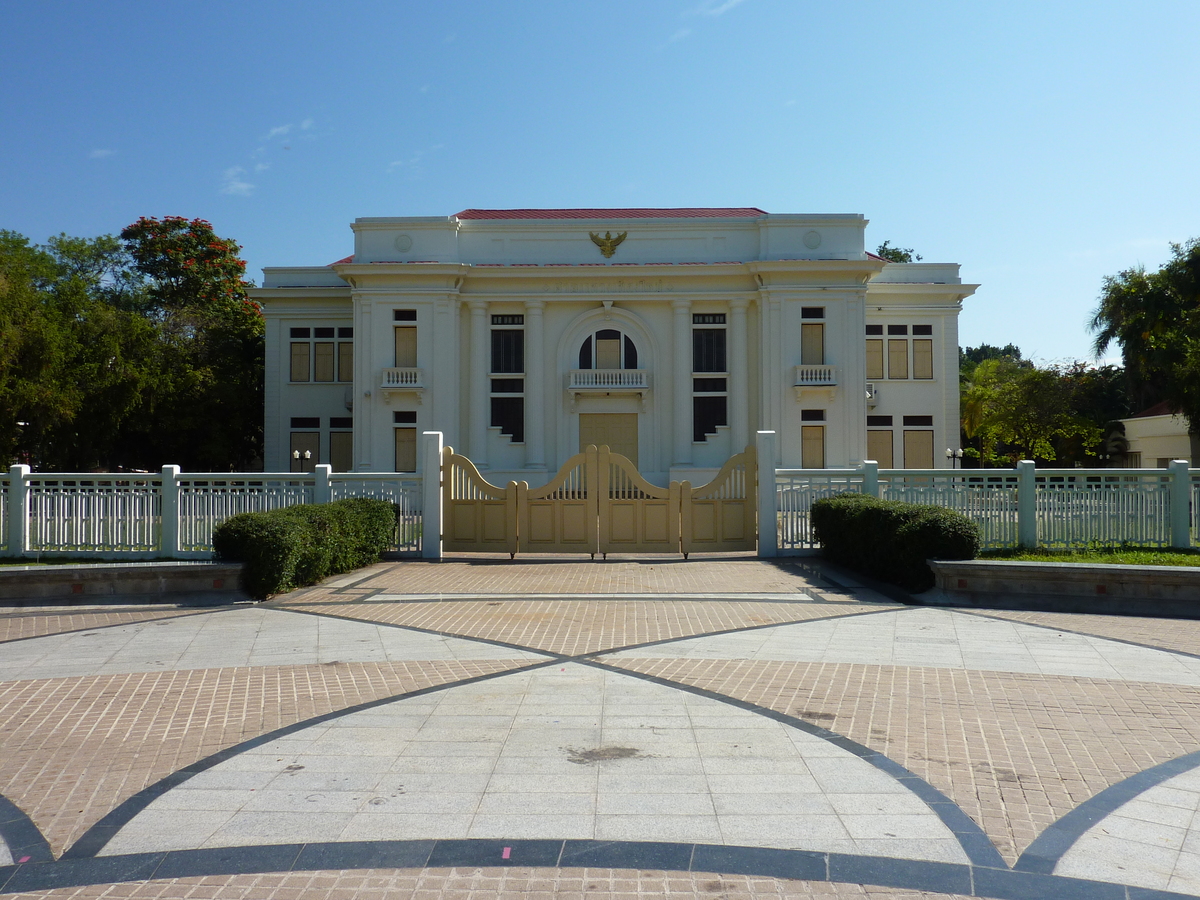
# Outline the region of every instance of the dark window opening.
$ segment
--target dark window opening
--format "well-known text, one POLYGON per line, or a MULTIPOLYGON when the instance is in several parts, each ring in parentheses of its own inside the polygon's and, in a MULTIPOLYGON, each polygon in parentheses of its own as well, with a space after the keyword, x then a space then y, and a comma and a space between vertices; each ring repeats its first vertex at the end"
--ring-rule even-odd
POLYGON ((911 332, 915 335, 933 335, 933 330, 932 325, 914 325, 911 332))
POLYGON ((723 378, 694 378, 693 390, 697 393, 718 393, 727 391, 727 380, 723 378))
POLYGON ((394 310, 394 321, 416 321, 416 310, 394 310))
POLYGON ((588 336, 585 340, 580 350, 579 359, 579 369, 592 369, 592 337, 588 336))
POLYGON ((630 337, 624 336, 624 362, 623 367, 626 369, 636 369, 638 366, 638 359, 636 347, 630 337))
POLYGON ((348 429, 353 427, 353 417, 330 417, 330 428, 344 428, 348 429))
POLYGON ((726 333, 724 329, 693 329, 693 372, 726 372, 726 333))
POLYGON ((708 434, 717 434, 717 427, 727 425, 727 398, 723 396, 717 397, 702 396, 693 398, 693 441, 698 442, 706 441, 708 434))
POLYGON ((290 338, 306 338, 310 337, 310 328, 302 328, 294 327, 290 329, 290 338))
POLYGON ((401 411, 399 412, 394 412, 393 419, 394 424, 416 424, 416 411, 401 411))
POLYGON ((908 325, 887 325, 887 333, 890 335, 908 335, 908 325))
POLYGON ((524 332, 520 330, 492 330, 492 363, 491 372, 496 373, 524 373, 524 332))
POLYGON ((337 336, 340 338, 353 338, 353 327, 339 327, 337 331, 337 336))
POLYGON ((523 315, 492 315, 491 318, 492 325, 497 326, 520 326, 524 324, 524 319, 523 315))
POLYGON ((801 409, 801 421, 811 421, 824 422, 826 414, 825 410, 815 409, 801 409))
POLYGON ((825 311, 824 307, 801 307, 801 319, 823 319, 825 316, 825 311))
POLYGON ((331 327, 319 327, 314 329, 314 336, 317 338, 331 338, 335 336, 335 329, 331 327))
POLYGON ((883 335, 883 325, 874 325, 868 324, 866 327, 866 335, 883 335))
POLYGON ((492 397, 491 402, 491 426, 500 428, 502 434, 509 435, 514 442, 522 443, 524 439, 524 418, 523 411, 524 399, 520 397, 492 397))
POLYGON ((867 423, 868 427, 891 427, 893 424, 893 416, 873 416, 869 415, 867 418, 867 423))
POLYGON ((693 325, 722 325, 726 324, 726 314, 693 314, 693 325))
POLYGON ((317 417, 292 417, 290 427, 293 428, 320 428, 320 419, 317 417))
POLYGON ((903 416, 903 426, 921 426, 932 427, 933 423, 933 416, 903 416))
POLYGON ((494 393, 523 393, 523 379, 493 379, 491 383, 491 391, 494 393))

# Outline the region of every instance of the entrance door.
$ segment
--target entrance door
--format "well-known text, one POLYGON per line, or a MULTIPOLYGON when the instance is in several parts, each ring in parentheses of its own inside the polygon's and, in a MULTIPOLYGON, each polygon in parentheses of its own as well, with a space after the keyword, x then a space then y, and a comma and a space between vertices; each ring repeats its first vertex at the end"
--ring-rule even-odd
POLYGON ((591 444, 598 446, 608 445, 611 452, 627 457, 636 467, 638 463, 638 417, 636 413, 603 413, 599 414, 579 414, 579 444, 581 451, 591 444))

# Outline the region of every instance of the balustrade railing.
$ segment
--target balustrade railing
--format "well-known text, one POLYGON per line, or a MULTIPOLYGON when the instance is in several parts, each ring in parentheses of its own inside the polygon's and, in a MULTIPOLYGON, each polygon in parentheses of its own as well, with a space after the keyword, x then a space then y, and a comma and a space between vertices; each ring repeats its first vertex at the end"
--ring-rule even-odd
POLYGON ((852 469, 776 470, 778 545, 781 553, 816 550, 809 514, 813 501, 843 491, 863 492, 885 499, 947 507, 966 515, 980 527, 981 545, 987 549, 1038 545, 1056 548, 1121 545, 1193 547, 1200 532, 1200 472, 1181 463, 1165 469, 1037 469, 1027 461, 1013 470, 880 470, 872 463, 852 469))
POLYGON ((212 532, 219 523, 237 514, 354 497, 371 497, 387 500, 397 506, 397 530, 391 550, 420 552, 422 529, 421 477, 388 473, 334 473, 324 464, 311 473, 181 473, 174 465, 152 474, 112 474, 32 473, 24 466, 13 466, 0 481, 0 549, 7 556, 31 555, 68 557, 205 559, 212 557, 212 532))
POLYGON ((580 370, 571 370, 568 375, 568 390, 580 391, 645 390, 649 388, 649 370, 627 369, 582 369, 580 370))
POLYGON ((794 383, 796 387, 809 386, 832 386, 837 384, 837 367, 830 365, 796 365, 795 370, 795 378, 794 383))
POLYGON ((400 367, 382 369, 381 389, 414 389, 423 387, 423 376, 422 369, 413 367, 400 367))

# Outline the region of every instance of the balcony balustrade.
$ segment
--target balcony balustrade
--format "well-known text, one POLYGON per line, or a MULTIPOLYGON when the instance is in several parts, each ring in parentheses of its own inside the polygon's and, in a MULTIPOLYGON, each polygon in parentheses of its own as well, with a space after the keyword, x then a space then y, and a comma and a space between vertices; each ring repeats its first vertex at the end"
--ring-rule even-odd
POLYGON ((574 404, 580 395, 613 394, 638 394, 643 402, 650 389, 650 374, 648 370, 634 369, 578 369, 568 371, 567 390, 574 404))
POLYGON ((411 367, 398 367, 396 368, 386 368, 382 369, 381 389, 406 391, 423 390, 423 373, 421 368, 411 367))

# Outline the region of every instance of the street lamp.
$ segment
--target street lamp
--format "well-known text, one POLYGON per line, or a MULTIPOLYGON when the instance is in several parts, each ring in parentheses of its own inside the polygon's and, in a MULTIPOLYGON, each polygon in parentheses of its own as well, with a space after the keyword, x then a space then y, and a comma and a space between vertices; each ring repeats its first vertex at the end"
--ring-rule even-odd
POLYGON ((945 452, 946 458, 952 462, 952 468, 957 468, 960 460, 963 458, 963 451, 960 449, 953 449, 947 448, 945 452))

